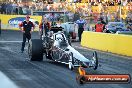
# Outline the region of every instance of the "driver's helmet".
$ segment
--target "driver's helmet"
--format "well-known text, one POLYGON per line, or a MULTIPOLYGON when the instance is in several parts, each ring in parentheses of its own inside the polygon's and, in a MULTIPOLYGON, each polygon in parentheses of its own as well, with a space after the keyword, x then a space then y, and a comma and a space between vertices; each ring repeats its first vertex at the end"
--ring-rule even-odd
POLYGON ((59 34, 64 33, 61 31, 56 32, 59 34))
POLYGON ((62 34, 58 34, 57 33, 56 38, 59 42, 63 41, 63 37, 62 34))

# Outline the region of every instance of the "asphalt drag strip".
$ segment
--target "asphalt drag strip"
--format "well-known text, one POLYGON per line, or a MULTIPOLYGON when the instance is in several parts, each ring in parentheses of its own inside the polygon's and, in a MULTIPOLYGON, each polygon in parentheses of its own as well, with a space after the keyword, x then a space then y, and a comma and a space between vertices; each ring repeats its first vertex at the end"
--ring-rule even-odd
MULTIPOLYGON (((26 45, 24 53, 22 53, 20 52, 21 46, 21 33, 13 31, 4 31, 1 33, 5 33, 0 37, 0 41, 4 41, 5 42, 0 42, 0 70, 10 81, 12 83, 19 88, 131 88, 132 82, 129 84, 90 84, 82 85, 82 86, 77 84, 76 79, 77 73, 77 69, 73 70, 75 71, 70 71, 67 67, 67 65, 66 65, 51 61, 45 59, 45 55, 43 61, 40 62, 36 61, 30 61, 27 54, 27 43, 26 45), (13 42, 8 42, 8 41, 12 41, 13 42)), ((132 58, 130 57, 124 58, 124 57, 106 53, 104 53, 97 51, 99 62, 102 65, 97 70, 93 70, 91 67, 90 69, 88 68, 86 69, 88 74, 130 74, 132 78, 132 58)), ((86 57, 91 58, 93 50, 91 50, 80 48, 80 46, 78 42, 74 43, 72 43, 73 47, 86 57), (74 46, 79 46, 77 47, 74 46)), ((31 35, 35 38, 38 38, 38 34, 37 33, 33 33, 33 35, 31 35)), ((0 88, 2 88, 1 85, 1 81, 0 84, 0 88)))

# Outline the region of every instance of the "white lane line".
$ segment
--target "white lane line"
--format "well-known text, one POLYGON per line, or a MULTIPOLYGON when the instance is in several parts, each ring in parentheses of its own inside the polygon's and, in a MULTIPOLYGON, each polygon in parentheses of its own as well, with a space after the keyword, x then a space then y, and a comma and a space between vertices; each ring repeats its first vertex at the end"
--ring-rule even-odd
POLYGON ((0 41, 0 43, 21 43, 23 41, 0 41))
POLYGON ((9 78, 0 71, 0 88, 20 88, 14 84, 9 78))

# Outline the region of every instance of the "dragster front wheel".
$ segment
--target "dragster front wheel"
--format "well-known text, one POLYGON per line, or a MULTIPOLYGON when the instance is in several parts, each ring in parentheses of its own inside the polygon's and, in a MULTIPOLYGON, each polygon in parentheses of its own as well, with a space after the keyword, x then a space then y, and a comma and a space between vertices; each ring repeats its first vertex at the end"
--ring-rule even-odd
POLYGON ((69 53, 69 62, 68 66, 70 70, 73 70, 74 68, 74 64, 73 53, 71 53, 73 52, 69 53))
POLYGON ((93 64, 94 64, 93 68, 95 71, 98 67, 98 61, 97 52, 95 51, 94 50, 92 60, 93 60, 93 64))

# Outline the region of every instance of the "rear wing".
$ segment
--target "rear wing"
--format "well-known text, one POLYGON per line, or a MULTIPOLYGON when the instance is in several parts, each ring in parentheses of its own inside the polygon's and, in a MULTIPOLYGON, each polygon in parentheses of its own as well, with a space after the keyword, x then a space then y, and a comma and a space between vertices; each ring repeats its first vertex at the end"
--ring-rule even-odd
POLYGON ((51 27, 50 31, 54 31, 52 32, 57 33, 58 31, 62 31, 63 28, 61 27, 51 27))

